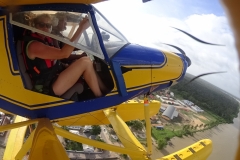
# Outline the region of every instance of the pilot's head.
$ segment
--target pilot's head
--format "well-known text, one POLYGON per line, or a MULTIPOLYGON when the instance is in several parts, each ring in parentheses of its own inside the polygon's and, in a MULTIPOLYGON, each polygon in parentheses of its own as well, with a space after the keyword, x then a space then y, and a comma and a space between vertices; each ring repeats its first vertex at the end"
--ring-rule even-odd
POLYGON ((50 16, 51 15, 45 14, 39 14, 41 15, 37 15, 37 16, 34 20, 33 22, 34 26, 34 27, 38 29, 46 32, 51 33, 52 29, 52 20, 50 16))
POLYGON ((67 29, 66 27, 67 25, 67 17, 65 13, 63 13, 59 12, 61 13, 56 13, 55 16, 58 20, 58 24, 54 27, 54 29, 60 32, 61 32, 67 29))

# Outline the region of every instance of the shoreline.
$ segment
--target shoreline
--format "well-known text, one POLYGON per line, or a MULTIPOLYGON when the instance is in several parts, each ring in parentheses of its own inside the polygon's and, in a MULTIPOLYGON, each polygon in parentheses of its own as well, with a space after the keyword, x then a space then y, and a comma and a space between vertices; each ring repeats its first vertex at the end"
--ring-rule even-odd
MULTIPOLYGON (((239 125, 235 123, 233 124, 221 124, 210 129, 204 131, 200 131, 193 134, 193 136, 183 136, 183 138, 181 138, 175 137, 170 140, 173 145, 168 145, 161 150, 159 150, 155 147, 154 146, 152 157, 154 159, 160 158, 173 153, 186 147, 202 139, 211 139, 213 143, 213 150, 211 154, 208 159, 209 160, 222 159, 227 159, 231 160, 232 159, 234 160, 239 140, 238 141, 239 135, 239 125), (230 145, 225 145, 227 144, 232 144, 230 145)), ((239 123, 239 118, 238 121, 239 123)))

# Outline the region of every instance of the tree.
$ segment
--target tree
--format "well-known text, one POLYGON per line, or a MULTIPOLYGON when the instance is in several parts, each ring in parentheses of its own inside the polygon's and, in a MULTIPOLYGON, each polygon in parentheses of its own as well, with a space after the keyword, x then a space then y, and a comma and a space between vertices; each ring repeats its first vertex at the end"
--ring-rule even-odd
POLYGON ((95 140, 101 142, 106 142, 98 136, 97 136, 95 140))
POLYGON ((204 124, 204 128, 205 128, 209 125, 207 124, 208 123, 204 124))
POLYGON ((195 131, 198 127, 198 123, 195 127, 195 131))
MULTIPOLYGON (((217 123, 232 123, 234 117, 236 117, 238 113, 239 107, 239 103, 233 97, 226 94, 216 87, 203 80, 199 79, 189 84, 188 83, 188 87, 182 87, 194 77, 190 74, 186 74, 183 80, 179 83, 170 88, 177 95, 181 95, 182 97, 187 99, 191 101, 195 104, 199 106, 205 110, 203 111, 209 112, 209 111, 213 113, 213 115, 217 115, 217 117, 220 117, 224 120, 217 123)), ((213 124, 216 125, 218 124, 213 124)))
POLYGON ((67 131, 69 131, 69 130, 66 126, 62 126, 61 128, 67 131))
POLYGON ((96 135, 100 134, 101 133, 101 129, 100 126, 96 125, 93 125, 92 128, 91 134, 96 135))
POLYGON ((126 121, 128 122, 124 122, 129 126, 132 126, 132 122, 130 121, 126 121))
POLYGON ((183 128, 183 130, 188 130, 190 127, 190 125, 184 125, 183 128))
POLYGON ((163 149, 163 148, 167 143, 166 139, 159 139, 158 142, 158 149, 163 149))
POLYGON ((129 156, 125 154, 121 154, 119 155, 125 159, 129 158, 127 157, 129 156))
POLYGON ((143 128, 143 124, 139 121, 132 121, 132 128, 136 130, 142 130, 143 128))
POLYGON ((65 146, 66 150, 73 150, 82 151, 83 149, 82 144, 78 142, 72 141, 68 139, 65 139, 66 147, 65 146))

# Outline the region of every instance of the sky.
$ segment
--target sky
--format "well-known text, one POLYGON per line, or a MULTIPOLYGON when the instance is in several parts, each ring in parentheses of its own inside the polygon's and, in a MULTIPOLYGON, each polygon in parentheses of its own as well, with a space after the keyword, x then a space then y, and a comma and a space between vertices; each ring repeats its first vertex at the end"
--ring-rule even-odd
POLYGON ((169 43, 177 46, 184 50, 187 55, 191 60, 192 64, 187 70, 188 73, 196 76, 203 73, 223 71, 226 71, 226 73, 202 77, 203 79, 240 98, 239 85, 238 61, 233 34, 224 10, 219 0, 153 0, 146 3, 142 3, 142 0, 109 0, 111 1, 102 2, 94 5, 130 42, 146 46, 177 52, 172 48, 164 45, 161 43, 169 43), (194 40, 182 33, 172 28, 175 27, 183 30, 191 34, 204 41, 218 44, 222 44, 225 46, 211 46, 200 43, 194 40))

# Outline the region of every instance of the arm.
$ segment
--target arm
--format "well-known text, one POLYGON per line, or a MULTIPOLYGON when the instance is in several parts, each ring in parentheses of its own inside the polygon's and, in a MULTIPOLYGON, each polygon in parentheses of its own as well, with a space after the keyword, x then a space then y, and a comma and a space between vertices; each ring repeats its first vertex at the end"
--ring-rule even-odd
POLYGON ((79 55, 75 55, 71 54, 68 58, 61 59, 61 62, 66 63, 70 63, 77 59, 78 59, 82 57, 87 56, 87 55, 85 52, 79 55))
MULTIPOLYGON (((32 41, 34 42, 31 42, 28 48, 28 54, 29 58, 33 59, 37 57, 43 59, 59 59, 68 58, 71 54, 75 47, 65 44, 62 49, 60 49, 48 46, 42 43, 37 41, 32 41)), ((72 42, 76 40, 80 37, 84 30, 86 30, 89 26, 89 22, 87 18, 84 18, 79 25, 78 29, 77 30, 73 36, 70 41, 72 42)))
POLYGON ((79 55, 77 55, 71 54, 68 58, 68 60, 75 60, 85 56, 87 56, 87 54, 85 52, 79 55))

